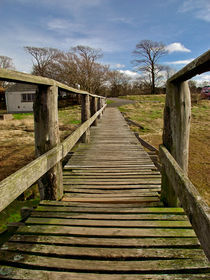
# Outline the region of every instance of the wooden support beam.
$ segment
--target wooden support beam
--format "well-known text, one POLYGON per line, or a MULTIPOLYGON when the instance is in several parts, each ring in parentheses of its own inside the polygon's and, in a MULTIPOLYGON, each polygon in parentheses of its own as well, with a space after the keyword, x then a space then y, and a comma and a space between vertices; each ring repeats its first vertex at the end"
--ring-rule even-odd
MULTIPOLYGON (((164 146, 165 146, 187 175, 188 169, 189 145, 190 124, 191 114, 191 100, 189 87, 187 82, 183 82, 175 84, 168 82, 167 85, 167 90, 166 103, 164 113, 164 119, 163 142, 164 146)), ((164 165, 163 164, 162 175, 162 200, 169 206, 174 206, 174 207, 178 205, 178 201, 173 189, 169 182, 166 174, 164 165)))
MULTIPOLYGON (((97 110, 100 110, 102 107, 102 99, 101 98, 97 98, 97 110)), ((102 118, 102 114, 101 113, 98 117, 98 119, 101 119, 102 118)))
MULTIPOLYGON (((88 94, 86 95, 82 95, 81 98, 81 108, 82 106, 81 113, 81 122, 83 123, 89 119, 90 117, 90 99, 88 94)), ((89 143, 90 141, 90 128, 88 128, 84 133, 82 136, 82 142, 85 143, 89 143)))
MULTIPOLYGON (((91 100, 91 108, 90 106, 91 116, 93 116, 97 111, 97 98, 96 97, 92 97, 91 100)), ((92 126, 97 126, 98 122, 97 118, 93 123, 92 126)))
POLYGON ((179 165, 164 146, 160 146, 160 157, 162 162, 165 167, 169 182, 173 187, 176 194, 179 198, 184 209, 196 233, 205 253, 210 261, 210 209, 206 203, 205 203, 200 195, 197 190, 188 178, 185 173, 180 167, 179 165))
MULTIPOLYGON (((59 131, 58 116, 58 87, 54 86, 39 86, 38 91, 36 95, 36 99, 34 103, 34 113, 35 135, 35 147, 36 157, 38 157, 55 147, 60 143, 59 131)), ((62 170, 62 166, 60 161, 55 166, 50 169, 45 175, 40 178, 38 182, 39 186, 41 200, 45 199, 48 200, 59 200, 63 195, 62 170)))

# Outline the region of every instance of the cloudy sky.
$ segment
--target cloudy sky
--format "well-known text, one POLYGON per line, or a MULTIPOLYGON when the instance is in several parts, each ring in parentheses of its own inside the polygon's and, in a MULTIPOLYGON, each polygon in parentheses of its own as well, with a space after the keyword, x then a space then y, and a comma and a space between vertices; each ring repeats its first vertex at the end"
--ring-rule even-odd
MULTIPOLYGON (((101 62, 109 65, 113 68, 134 76, 135 75, 132 63, 132 52, 135 48, 136 44, 141 40, 147 39, 165 43, 168 53, 162 58, 161 63, 172 67, 176 70, 178 70, 195 58, 205 52, 210 48, 210 0, 97 0, 0 0, 0 32, 1 36, 0 51, 0 55, 5 55, 12 58, 17 70, 26 72, 30 72, 32 68, 32 63, 30 55, 24 52, 23 46, 48 47, 52 47, 67 51, 72 47, 78 45, 86 45, 95 48, 101 48, 104 54, 101 62)), ((210 80, 209 72, 198 78, 204 80, 210 80)))

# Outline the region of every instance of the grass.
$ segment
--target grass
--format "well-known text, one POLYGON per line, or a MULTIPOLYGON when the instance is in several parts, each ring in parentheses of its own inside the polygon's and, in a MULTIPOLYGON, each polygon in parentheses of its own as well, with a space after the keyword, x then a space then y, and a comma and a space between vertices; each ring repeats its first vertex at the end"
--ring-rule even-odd
MULTIPOLYGON (((189 177, 204 199, 210 206, 210 190, 209 186, 210 178, 210 151, 209 147, 210 133, 210 101, 206 100, 201 100, 199 103, 192 106, 192 114, 191 127, 190 140, 189 163, 189 177)), ((132 129, 140 134, 142 138, 150 143, 157 148, 162 142, 163 114, 165 99, 165 95, 140 95, 138 96, 131 96, 119 97, 136 101, 136 103, 123 106, 119 108, 127 117, 143 126, 143 129, 141 129, 131 126, 132 129)))
POLYGON ((7 224, 20 221, 21 219, 20 211, 22 207, 34 207, 38 205, 39 201, 39 197, 37 197, 37 198, 25 201, 22 201, 16 200, 1 212, 0 213, 0 234, 7 228, 7 224))
POLYGON ((33 118, 33 113, 16 113, 18 114, 13 114, 13 118, 17 120, 19 120, 28 119, 29 117, 33 118))
POLYGON ((106 102, 107 105, 115 103, 115 101, 107 99, 106 102))
POLYGON ((144 95, 141 95, 137 96, 129 96, 123 97, 129 99, 136 101, 136 103, 132 104, 125 105, 120 107, 119 108, 121 112, 125 113, 126 116, 132 120, 140 124, 145 129, 139 130, 143 135, 147 135, 156 133, 157 134, 161 134, 162 130, 161 129, 163 125, 163 123, 162 119, 165 100, 165 96, 163 95, 151 96, 147 95, 143 96, 144 95))

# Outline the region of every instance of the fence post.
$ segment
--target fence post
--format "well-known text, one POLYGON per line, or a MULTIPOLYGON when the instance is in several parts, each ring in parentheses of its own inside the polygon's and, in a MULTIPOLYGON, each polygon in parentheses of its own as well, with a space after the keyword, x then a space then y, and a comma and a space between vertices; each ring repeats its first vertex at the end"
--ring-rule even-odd
MULTIPOLYGON (((60 143, 59 131, 58 116, 58 87, 54 86, 39 86, 34 104, 34 115, 35 137, 35 152, 37 157, 45 153, 60 143)), ((62 198, 63 194, 62 169, 61 161, 52 168, 43 176, 38 181, 40 193, 41 200, 58 200, 62 198)))
MULTIPOLYGON (((191 100, 189 87, 187 82, 183 82, 177 83, 167 82, 167 91, 165 108, 164 113, 164 119, 163 142, 164 145, 172 155, 182 169, 187 175, 188 169, 189 147, 190 122, 191 114, 191 100)), ((164 164, 162 170, 162 184, 161 197, 165 204, 172 207, 176 207, 178 204, 178 200, 176 195, 171 184, 170 185, 169 179, 166 174, 164 164)))
MULTIPOLYGON (((97 110, 100 110, 102 107, 102 100, 99 96, 97 103, 97 110)), ((101 119, 102 117, 102 112, 98 117, 98 119, 101 119)))
MULTIPOLYGON (((83 123, 90 118, 90 99, 88 94, 82 94, 81 97, 81 122, 83 123)), ((84 134, 82 136, 82 142, 85 143, 89 143, 90 141, 90 128, 88 128, 84 134)))
MULTIPOLYGON (((91 108, 90 106, 91 116, 93 116, 97 111, 97 98, 96 97, 92 97, 91 100, 91 108)), ((97 117, 96 119, 92 124, 92 126, 97 126, 98 122, 98 121, 97 117)))

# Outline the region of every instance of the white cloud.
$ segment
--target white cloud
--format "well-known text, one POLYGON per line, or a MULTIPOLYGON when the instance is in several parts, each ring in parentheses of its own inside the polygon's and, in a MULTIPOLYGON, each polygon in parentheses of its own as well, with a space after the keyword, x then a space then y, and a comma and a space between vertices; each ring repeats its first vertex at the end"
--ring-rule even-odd
POLYGON ((185 0, 182 4, 180 8, 179 7, 179 12, 183 13, 187 13, 192 12, 194 16, 195 17, 202 20, 209 22, 210 22, 210 1, 208 0, 185 0))
POLYGON ((183 60, 179 60, 175 61, 167 62, 164 64, 173 65, 185 65, 193 61, 195 59, 193 58, 191 59, 183 60))
POLYGON ((130 70, 119 70, 119 72, 124 74, 127 75, 133 79, 137 78, 141 76, 140 74, 130 70))
POLYGON ((181 43, 177 42, 170 44, 165 47, 166 51, 170 52, 168 53, 179 52, 191 52, 191 50, 190 50, 185 47, 181 43))
POLYGON ((116 69, 117 67, 118 69, 121 68, 125 68, 125 65, 123 64, 116 64, 114 65, 116 69))
POLYGON ((57 18, 50 20, 47 24, 48 28, 51 30, 62 30, 67 29, 67 30, 71 29, 72 30, 77 31, 81 30, 83 26, 82 24, 72 23, 69 21, 63 19, 57 18))
POLYGON ((196 76, 192 79, 194 80, 199 84, 201 84, 205 82, 208 82, 210 85, 210 72, 206 72, 206 73, 199 75, 196 76))

